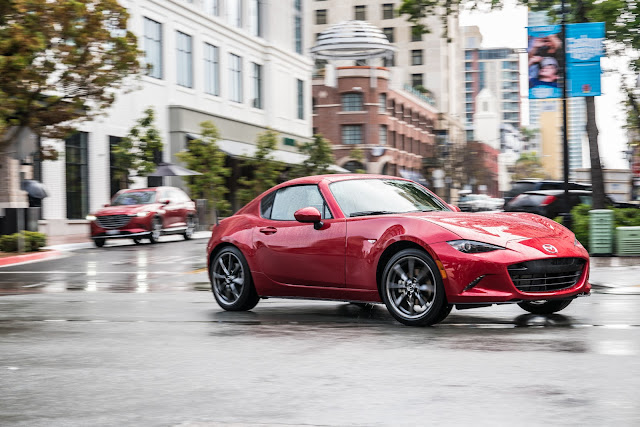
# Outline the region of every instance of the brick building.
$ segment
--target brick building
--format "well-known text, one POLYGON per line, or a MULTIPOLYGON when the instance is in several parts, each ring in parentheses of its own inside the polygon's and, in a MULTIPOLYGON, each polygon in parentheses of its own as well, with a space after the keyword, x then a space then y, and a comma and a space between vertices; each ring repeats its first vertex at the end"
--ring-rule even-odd
POLYGON ((435 142, 434 128, 438 115, 436 108, 429 103, 428 99, 417 92, 394 88, 390 82, 390 70, 384 67, 348 66, 337 68, 334 83, 320 75, 313 80, 313 121, 314 133, 319 133, 332 142, 337 164, 350 170, 362 169, 367 172, 409 177, 413 179, 424 180, 421 175, 423 159, 432 154, 435 142), (364 164, 352 156, 354 147, 360 149, 364 152, 364 164))

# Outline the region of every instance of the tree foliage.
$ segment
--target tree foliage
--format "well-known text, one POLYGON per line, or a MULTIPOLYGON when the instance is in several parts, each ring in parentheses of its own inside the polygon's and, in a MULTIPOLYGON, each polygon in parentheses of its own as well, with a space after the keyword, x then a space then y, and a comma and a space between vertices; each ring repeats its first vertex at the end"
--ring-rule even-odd
POLYGON ((68 134, 74 121, 90 118, 104 111, 115 99, 115 89, 119 88, 124 78, 137 73, 140 69, 136 37, 127 30, 128 12, 115 0, 2 0, 0 6, 0 144, 11 142, 18 130, 27 127, 42 136, 60 137, 68 134))
POLYGON ((336 162, 332 150, 332 144, 320 134, 315 134, 313 140, 299 145, 299 152, 308 156, 302 164, 295 168, 292 175, 300 177, 304 176, 325 174, 332 173, 329 168, 336 162))
MULTIPOLYGON (((201 138, 189 140, 185 150, 175 155, 190 169, 201 173, 201 175, 196 175, 188 178, 188 184, 192 197, 204 198, 208 200, 208 205, 211 211, 219 215, 226 216, 231 212, 231 205, 227 198, 229 191, 226 185, 226 180, 231 174, 231 168, 225 166, 226 154, 220 150, 216 142, 220 139, 219 131, 211 121, 201 122, 201 138)), ((211 223, 215 223, 216 218, 212 218, 211 223)))
POLYGON ((515 181, 528 178, 537 178, 546 179, 550 178, 544 170, 539 157, 534 153, 522 153, 520 157, 516 162, 514 168, 514 172, 512 176, 512 180, 515 181))
POLYGON ((285 168, 285 165, 275 160, 272 153, 277 147, 277 132, 271 130, 267 130, 258 136, 256 153, 253 158, 247 160, 243 163, 251 172, 251 176, 242 177, 238 181, 240 188, 236 191, 236 196, 242 205, 244 205, 263 192, 277 184, 280 177, 285 168))
POLYGON ((132 182, 129 178, 131 171, 136 176, 145 176, 154 171, 160 159, 160 154, 163 147, 161 136, 154 123, 155 117, 153 108, 147 108, 144 112, 144 116, 139 119, 129 132, 129 134, 112 147, 114 177, 124 183, 129 184, 132 182))

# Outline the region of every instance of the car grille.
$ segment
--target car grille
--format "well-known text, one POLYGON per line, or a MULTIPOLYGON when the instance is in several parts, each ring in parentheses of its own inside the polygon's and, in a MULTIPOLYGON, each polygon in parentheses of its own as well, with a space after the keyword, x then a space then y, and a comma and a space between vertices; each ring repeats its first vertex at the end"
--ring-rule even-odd
POLYGON ((96 219, 97 224, 101 227, 107 229, 116 229, 125 226, 129 222, 131 218, 127 215, 108 215, 106 216, 98 216, 96 219))
POLYGON ((545 292, 566 289, 575 285, 582 274, 586 263, 584 259, 578 258, 557 258, 553 259, 535 260, 511 265, 507 268, 513 282, 517 289, 523 292, 545 292))

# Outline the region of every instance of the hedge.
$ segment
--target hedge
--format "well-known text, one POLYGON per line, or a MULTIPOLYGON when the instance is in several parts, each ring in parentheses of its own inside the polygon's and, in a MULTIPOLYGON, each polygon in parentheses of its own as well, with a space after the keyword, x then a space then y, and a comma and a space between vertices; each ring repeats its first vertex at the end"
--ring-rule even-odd
POLYGON ((9 235, 0 236, 0 251, 7 252, 18 252, 18 240, 21 234, 23 237, 23 250, 27 252, 37 251, 46 245, 46 235, 38 232, 24 231, 20 233, 16 233, 9 235))

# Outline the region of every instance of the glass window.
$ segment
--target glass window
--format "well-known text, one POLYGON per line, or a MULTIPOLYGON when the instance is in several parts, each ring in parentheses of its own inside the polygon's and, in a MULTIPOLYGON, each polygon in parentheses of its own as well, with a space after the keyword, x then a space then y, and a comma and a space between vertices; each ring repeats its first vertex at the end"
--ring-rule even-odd
POLYGON ((386 67, 390 67, 395 66, 395 52, 390 58, 386 57, 383 60, 383 65, 386 67))
POLYGON ((362 94, 358 93, 348 93, 342 95, 342 111, 363 111, 363 98, 362 94))
POLYGON ((242 12, 243 14, 242 5, 242 0, 227 0, 226 6, 227 12, 227 21, 229 24, 238 28, 242 28, 242 12))
POLYGON ((231 101, 242 103, 243 102, 242 65, 242 58, 234 54, 230 53, 229 56, 230 89, 230 97, 231 101))
POLYGON ((261 109, 263 108, 262 101, 262 65, 254 63, 252 65, 252 71, 253 73, 252 78, 253 84, 252 103, 252 107, 261 109))
POLYGON ((380 125, 379 130, 379 145, 386 145, 387 143, 387 136, 388 132, 387 127, 386 125, 380 125))
POLYGON ((249 0, 249 31, 251 35, 259 37, 263 37, 262 22, 262 16, 263 12, 262 7, 262 0, 249 0))
POLYGON ((89 199, 88 160, 88 134, 85 132, 78 132, 65 140, 65 167, 66 191, 67 219, 84 219, 88 213, 89 199))
POLYGON ((327 22, 327 10, 316 10, 315 13, 315 24, 318 25, 326 24, 327 22))
POLYGON ((356 179, 344 181, 334 182, 329 187, 345 216, 350 217, 388 213, 397 213, 427 211, 446 211, 450 210, 420 185, 408 181, 389 179, 356 179))
POLYGON ((354 6, 354 19, 357 20, 365 21, 366 19, 366 6, 364 5, 358 5, 354 6))
POLYGON ((412 87, 424 86, 423 85, 423 74, 421 73, 417 73, 419 74, 412 74, 411 77, 412 87))
POLYGON ((206 93, 218 96, 220 95, 220 87, 219 81, 220 77, 219 62, 219 51, 218 47, 207 43, 205 43, 204 55, 205 67, 205 89, 206 93))
POLYGON ((121 137, 109 136, 110 158, 110 196, 112 196, 120 190, 128 187, 129 171, 126 169, 119 168, 115 166, 114 146, 118 145, 122 139, 121 137))
POLYGON ((379 113, 386 113, 387 103, 387 94, 385 93, 380 93, 379 96, 379 113))
POLYGON ((163 79, 162 66, 162 24, 145 17, 144 20, 144 40, 145 62, 151 66, 148 72, 148 76, 160 79, 163 79))
MULTIPOLYGON (((155 202, 157 193, 156 191, 126 191, 120 193, 116 195, 111 204, 111 205, 116 206, 129 205, 150 204, 155 202)), ((170 198, 170 194, 166 194, 161 198, 170 198)))
POLYGON ((304 85, 302 80, 298 79, 296 80, 297 84, 297 118, 300 119, 304 119, 304 85))
POLYGON ((471 60, 472 58, 472 51, 467 50, 466 52, 465 50, 465 60, 471 60))
POLYGON ((422 41, 422 33, 416 26, 410 28, 411 34, 411 41, 413 42, 417 42, 422 41))
POLYGON ((392 19, 395 17, 394 14, 394 5, 390 3, 385 3, 387 4, 382 4, 382 19, 392 19))
POLYGON ((213 16, 219 16, 220 14, 220 0, 204 0, 204 10, 206 14, 213 16))
POLYGON ((299 14, 294 17, 294 32, 295 52, 299 54, 303 54, 303 50, 302 43, 303 45, 302 32, 302 18, 299 14))
POLYGON ((423 65, 423 50, 419 49, 420 50, 413 50, 411 51, 412 65, 423 65))
MULTIPOLYGON (((321 214, 323 219, 332 218, 319 190, 316 185, 301 185, 282 188, 276 191, 273 198, 272 207, 264 206, 260 207, 263 213, 270 213, 269 219, 276 220, 295 221, 294 213, 298 210, 307 207, 316 207, 321 214)), ((265 201, 269 203, 270 199, 265 201)), ((265 197, 264 201, 269 197, 265 197)))
POLYGON ((342 125, 342 144, 362 144, 362 125, 342 125))
POLYGON ((387 38, 390 43, 394 43, 395 42, 394 35, 394 28, 392 27, 388 27, 390 28, 383 28, 383 32, 384 34, 387 38))
POLYGON ((193 76, 192 65, 192 37, 177 30, 177 55, 176 59, 177 69, 177 84, 189 88, 193 87, 192 76, 193 76))

